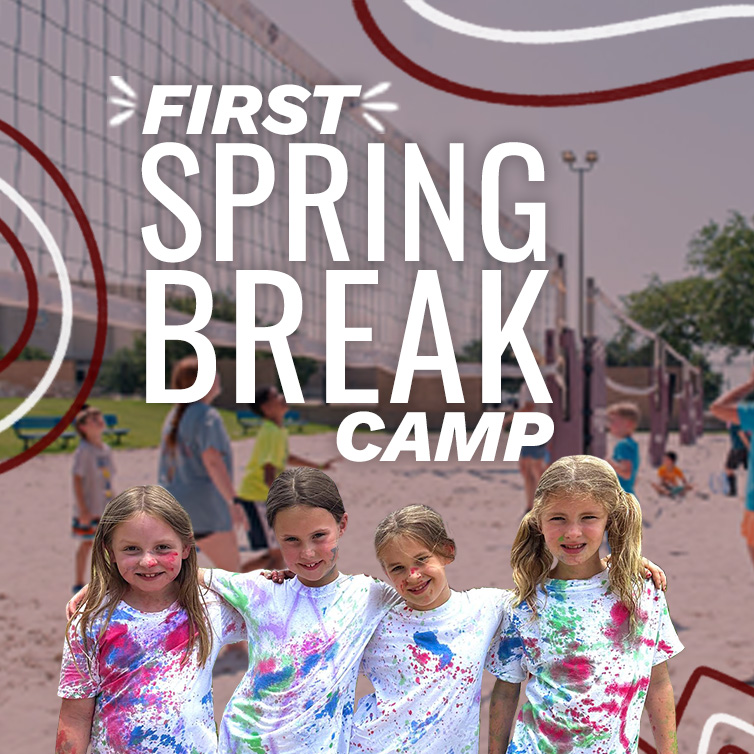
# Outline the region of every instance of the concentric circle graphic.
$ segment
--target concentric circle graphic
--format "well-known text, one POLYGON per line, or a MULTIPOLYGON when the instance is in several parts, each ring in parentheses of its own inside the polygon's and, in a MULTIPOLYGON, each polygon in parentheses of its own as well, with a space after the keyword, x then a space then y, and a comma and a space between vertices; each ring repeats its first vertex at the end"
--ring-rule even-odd
POLYGON ((11 247, 23 271, 27 288, 28 302, 27 313, 22 330, 16 342, 0 360, 0 373, 18 357, 28 342, 32 334, 38 313, 39 295, 36 277, 30 259, 23 246, 8 225, 0 218, 0 234, 11 247))
MULTIPOLYGON (((97 317, 94 344, 91 360, 82 386, 68 410, 54 428, 32 445, 14 457, 0 463, 0 474, 15 468, 37 455, 61 436, 85 402, 93 387, 102 362, 107 334, 107 294, 103 263, 91 226, 81 205, 72 189, 60 171, 38 146, 8 123, 0 120, 0 132, 4 133, 36 160, 56 185, 71 209, 83 236, 89 256, 94 276, 97 301, 97 317)), ((72 318, 72 302, 70 285, 62 256, 57 261, 52 249, 57 247, 51 234, 32 207, 10 186, 0 179, 0 190, 7 195, 21 208, 22 204, 34 214, 25 213, 34 224, 52 254, 61 283, 61 291, 63 298, 63 314, 61 324, 61 335, 50 366, 43 380, 52 373, 51 383, 59 367, 52 369, 59 355, 61 362, 67 348, 72 318), (68 326, 68 336, 64 337, 66 316, 70 319, 68 326), (35 215, 39 220, 40 226, 32 219, 35 215)), ((5 429, 19 418, 17 409, 0 422, 0 428, 5 429)), ((37 396, 42 382, 22 404, 28 412, 38 398, 31 403, 32 396, 37 396)), ((30 291, 29 304, 31 308, 33 298, 30 291)), ((24 268, 28 289, 29 276, 24 268)), ((17 255, 19 250, 11 244, 17 255)), ((25 337, 23 331, 19 342, 25 337)))
POLYGON ((27 414, 45 394, 57 375, 67 352, 72 329, 73 313, 72 293, 69 279, 62 254, 46 224, 29 203, 12 187, 0 177, 0 192, 8 197, 18 207, 34 226, 50 252, 60 283, 62 302, 61 326, 59 339, 49 365, 42 378, 30 395, 15 409, 0 421, 0 432, 10 429, 13 423, 27 414))

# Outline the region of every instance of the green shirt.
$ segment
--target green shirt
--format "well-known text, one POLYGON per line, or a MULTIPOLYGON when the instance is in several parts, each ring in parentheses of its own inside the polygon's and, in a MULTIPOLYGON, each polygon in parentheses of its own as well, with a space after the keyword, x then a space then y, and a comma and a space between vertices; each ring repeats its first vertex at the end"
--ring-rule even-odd
POLYGON ((270 489, 265 482, 264 468, 268 463, 274 467, 276 476, 285 468, 288 457, 288 437, 286 429, 269 420, 265 420, 262 425, 257 435, 252 454, 246 467, 245 474, 239 490, 239 496, 244 499, 255 501, 265 501, 270 489))

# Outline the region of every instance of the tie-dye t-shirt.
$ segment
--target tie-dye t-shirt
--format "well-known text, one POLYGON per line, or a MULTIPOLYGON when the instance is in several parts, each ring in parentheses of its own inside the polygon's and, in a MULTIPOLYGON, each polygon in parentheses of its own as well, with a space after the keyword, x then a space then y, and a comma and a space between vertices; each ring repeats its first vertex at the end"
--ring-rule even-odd
POLYGON ((449 601, 430 611, 416 611, 404 604, 394 607, 383 620, 366 648, 362 661, 362 671, 372 682, 376 692, 361 699, 355 713, 350 752, 413 754, 474 754, 478 753, 481 689, 483 671, 491 641, 500 633, 501 621, 509 605, 510 593, 502 590, 485 588, 462 592, 452 592, 449 601))
POLYGON ((303 586, 296 577, 279 585, 267 580, 258 573, 234 574, 215 569, 211 573, 210 587, 221 595, 240 612, 246 622, 250 656, 249 669, 228 703, 220 728, 220 754, 348 753, 359 663, 364 649, 381 618, 400 599, 395 591, 378 580, 363 575, 347 576, 341 574, 330 584, 315 588, 303 586))
POLYGON ((127 752, 149 752, 153 754, 216 754, 218 748, 212 696, 212 668, 221 645, 244 640, 246 635, 242 618, 214 594, 206 596, 209 620, 213 633, 213 644, 210 656, 203 667, 198 667, 195 648, 193 656, 185 665, 181 665, 188 636, 188 622, 186 612, 176 602, 165 610, 153 613, 140 612, 121 601, 116 608, 103 636, 98 636, 104 620, 98 617, 90 626, 87 633, 89 652, 75 626, 70 633, 71 647, 65 642, 58 696, 73 699, 96 697, 91 737, 91 754, 123 754, 127 752))
POLYGON ((637 634, 629 635, 629 613, 608 590, 607 570, 587 580, 547 580, 544 591, 538 590, 539 617, 534 620, 527 604, 514 608, 509 628, 503 630, 491 649, 491 665, 500 679, 513 683, 525 681, 528 672, 533 675, 526 688, 527 700, 518 716, 508 754, 556 754, 612 754, 637 751, 641 716, 653 666, 668 660, 683 648, 671 623, 664 594, 649 583, 643 587, 639 608, 637 634))

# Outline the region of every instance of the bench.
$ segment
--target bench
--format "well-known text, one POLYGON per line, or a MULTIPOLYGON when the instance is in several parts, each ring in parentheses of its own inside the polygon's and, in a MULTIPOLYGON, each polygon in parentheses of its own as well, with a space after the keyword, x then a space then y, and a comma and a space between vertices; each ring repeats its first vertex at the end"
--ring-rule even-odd
POLYGON ((295 410, 289 410, 284 417, 284 426, 297 432, 301 432, 307 420, 302 419, 299 412, 295 410))
POLYGON ((237 419, 242 429, 242 433, 245 435, 249 430, 260 428, 263 419, 251 410, 237 410, 236 415, 237 419))
POLYGON ((130 428, 117 426, 118 424, 118 418, 116 414, 103 414, 103 418, 107 427, 102 434, 114 437, 116 445, 120 445, 122 441, 122 438, 130 432, 130 428))
MULTIPOLYGON (((47 435, 61 420, 62 416, 27 416, 20 419, 13 424, 14 433, 24 442, 24 450, 28 449, 30 443, 40 439, 47 435)), ((60 437, 63 447, 67 447, 69 441, 78 435, 74 430, 65 430, 60 437)))

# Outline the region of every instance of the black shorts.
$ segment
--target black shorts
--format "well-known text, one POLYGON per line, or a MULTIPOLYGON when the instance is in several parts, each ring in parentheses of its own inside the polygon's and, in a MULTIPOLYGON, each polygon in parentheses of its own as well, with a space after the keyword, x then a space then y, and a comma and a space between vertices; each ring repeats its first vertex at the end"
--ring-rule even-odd
POLYGON ((741 466, 746 470, 748 467, 748 450, 745 448, 732 448, 729 452, 726 461, 725 468, 728 470, 734 470, 741 466))

